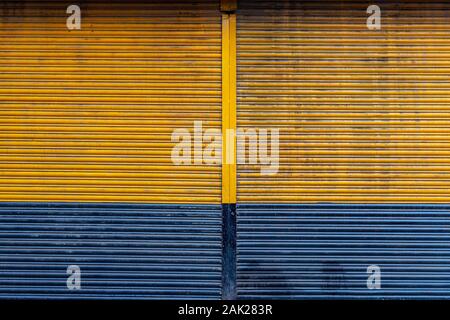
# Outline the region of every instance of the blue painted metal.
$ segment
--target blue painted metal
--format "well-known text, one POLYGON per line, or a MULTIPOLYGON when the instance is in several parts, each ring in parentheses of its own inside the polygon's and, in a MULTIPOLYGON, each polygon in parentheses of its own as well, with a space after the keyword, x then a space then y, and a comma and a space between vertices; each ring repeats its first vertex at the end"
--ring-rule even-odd
POLYGON ((220 205, 167 205, 111 204, 43 203, 0 203, 0 298, 100 299, 217 299, 221 297, 222 265, 222 210, 220 205), (81 290, 68 290, 66 284, 68 265, 78 265, 81 270, 81 290))
POLYGON ((286 205, 280 204, 260 205, 240 204, 237 208, 238 217, 237 262, 237 293, 239 298, 336 299, 421 299, 450 298, 450 205, 342 205, 328 204, 306 205, 286 205), (381 269, 381 289, 367 289, 367 269, 368 265, 378 265, 381 269))
POLYGON ((223 230, 223 251, 222 255, 223 263, 223 269, 222 298, 225 300, 232 300, 236 299, 236 224, 236 204, 222 204, 223 230))

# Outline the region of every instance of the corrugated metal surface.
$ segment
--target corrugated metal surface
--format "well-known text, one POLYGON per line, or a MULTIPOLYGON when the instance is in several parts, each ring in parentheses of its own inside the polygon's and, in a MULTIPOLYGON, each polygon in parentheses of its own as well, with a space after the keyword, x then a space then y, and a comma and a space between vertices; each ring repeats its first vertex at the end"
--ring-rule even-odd
POLYGON ((238 298, 328 298, 419 298, 423 299, 440 298, 450 298, 450 230, 448 226, 450 219, 450 205, 408 205, 404 204, 392 205, 307 205, 262 205, 240 204, 238 210, 238 298), (368 265, 378 265, 381 269, 381 289, 368 289, 366 284, 368 278, 367 269, 368 265))
POLYGON ((280 128, 280 169, 278 174, 269 177, 260 175, 260 165, 238 165, 238 202, 393 202, 450 202, 450 168, 449 164, 450 140, 450 100, 449 66, 450 50, 449 21, 450 3, 442 1, 383 1, 376 3, 361 1, 264 1, 243 0, 239 2, 237 27, 238 73, 238 128, 280 128), (366 26, 367 8, 371 3, 381 6, 381 30, 369 31, 366 26))
POLYGON ((67 30, 66 25, 68 1, 1 1, 0 9, 0 201, 96 201, 193 203, 221 203, 220 166, 176 166, 172 164, 171 150, 175 143, 170 140, 174 128, 186 128, 192 132, 194 120, 202 121, 204 129, 221 127, 221 16, 218 1, 211 0, 177 1, 79 1, 82 19, 81 30, 67 30))
POLYGON ((163 298, 219 299, 221 295, 221 205, 164 205, 118 204, 29 203, 1 203, 0 208, 0 298, 93 298, 100 299, 129 298, 136 299, 163 298), (81 290, 68 290, 66 284, 68 265, 78 265, 81 270, 81 290))

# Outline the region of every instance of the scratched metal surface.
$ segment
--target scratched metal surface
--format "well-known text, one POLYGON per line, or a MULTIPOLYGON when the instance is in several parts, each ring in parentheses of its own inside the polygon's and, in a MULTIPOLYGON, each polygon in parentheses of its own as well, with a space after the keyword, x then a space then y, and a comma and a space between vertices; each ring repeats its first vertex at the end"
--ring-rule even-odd
POLYGON ((377 4, 381 7, 381 30, 368 30, 366 24, 368 3, 364 1, 291 1, 241 0, 239 4, 237 18, 238 100, 237 105, 238 129, 280 128, 280 163, 278 173, 272 176, 261 176, 261 164, 238 165, 238 202, 291 203, 317 202, 372 203, 388 202, 393 203, 448 203, 450 199, 450 97, 449 66, 450 50, 449 21, 450 3, 442 1, 383 1, 377 4))
POLYGON ((66 23, 68 3, 61 1, 0 1, 0 201, 190 203, 221 203, 221 165, 176 165, 172 162, 171 151, 175 144, 170 138, 174 130, 182 128, 193 134, 193 121, 202 121, 204 129, 221 129, 221 17, 218 0, 176 1, 119 1, 89 0, 80 2, 82 17, 81 30, 67 30, 66 23))

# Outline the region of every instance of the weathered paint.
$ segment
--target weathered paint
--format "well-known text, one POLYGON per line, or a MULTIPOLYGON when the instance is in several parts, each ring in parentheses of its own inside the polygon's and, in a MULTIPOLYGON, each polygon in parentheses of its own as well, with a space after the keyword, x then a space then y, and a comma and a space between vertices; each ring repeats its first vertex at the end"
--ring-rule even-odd
POLYGON ((448 203, 450 199, 450 117, 450 95, 448 79, 450 48, 448 15, 450 4, 442 1, 384 1, 377 3, 381 9, 381 30, 368 30, 366 24, 368 3, 359 1, 262 1, 241 0, 237 12, 238 97, 237 110, 238 128, 280 128, 280 165, 278 173, 272 176, 260 176, 260 165, 238 165, 238 202, 271 203, 337 202, 342 203, 438 203, 448 203))
POLYGON ((450 205, 368 204, 239 204, 237 208, 238 226, 237 255, 237 298, 246 299, 264 298, 271 299, 440 299, 450 299, 450 230, 449 225, 450 205), (379 266, 381 273, 381 289, 368 289, 367 284, 368 277, 367 268, 372 265, 379 266))
POLYGON ((237 266, 236 262, 237 256, 236 248, 237 230, 237 221, 236 204, 222 204, 222 217, 223 221, 222 228, 222 244, 223 248, 222 253, 222 271, 223 275, 222 280, 222 298, 226 300, 232 300, 237 298, 236 291, 236 276, 237 266))
POLYGON ((181 1, 111 1, 95 0, 80 2, 82 18, 81 30, 66 30, 67 1, 3 1, 0 10, 0 201, 136 202, 153 203, 221 203, 221 165, 174 165, 170 153, 176 142, 171 141, 172 132, 178 128, 185 128, 192 133, 194 121, 202 121, 203 128, 221 129, 221 21, 220 2, 215 0, 181 1))
POLYGON ((89 1, 81 3, 83 15, 82 31, 66 31, 64 3, 35 1, 3 2, 0 11, 0 180, 0 201, 39 201, 14 203, 4 202, 0 205, 1 298, 133 298, 235 298, 243 298, 449 298, 447 204, 354 205, 350 202, 448 202, 450 198, 448 67, 449 52, 447 3, 407 1, 381 3, 382 31, 366 30, 366 3, 355 1, 241 1, 236 20, 234 1, 190 1, 131 2, 89 1), (261 177, 259 164, 238 166, 238 202, 264 202, 268 205, 238 204, 238 241, 236 253, 236 165, 208 166, 173 166, 170 156, 174 128, 192 128, 194 120, 202 120, 204 128, 236 129, 236 98, 238 128, 281 128, 281 166, 278 176, 261 177), (78 264, 82 271, 82 291, 68 291, 65 286, 67 265, 78 264), (380 291, 366 288, 368 265, 379 265, 383 276, 380 291), (212 203, 218 205, 131 205, 121 202, 212 203), (51 201, 118 202, 114 204, 55 203, 51 201), (299 203, 325 201, 343 204, 311 205, 299 203), (238 54, 238 76, 236 85, 236 50, 238 54))
POLYGON ((16 203, 5 202, 0 204, 0 298, 55 299, 215 299, 221 298, 222 274, 222 211, 220 205, 179 205, 76 203, 41 203, 22 202, 16 203), (81 290, 69 290, 66 285, 67 276, 66 271, 69 265, 77 265, 81 270, 81 290))

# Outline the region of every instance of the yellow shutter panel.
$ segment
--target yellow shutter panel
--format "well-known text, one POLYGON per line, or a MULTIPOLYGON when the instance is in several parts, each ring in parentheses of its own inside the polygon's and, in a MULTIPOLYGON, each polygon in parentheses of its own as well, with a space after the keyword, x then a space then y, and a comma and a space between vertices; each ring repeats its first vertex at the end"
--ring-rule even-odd
POLYGON ((261 176, 260 165, 238 165, 238 202, 450 202, 450 22, 449 18, 450 4, 445 2, 395 1, 374 3, 355 1, 244 1, 239 4, 237 31, 238 61, 238 128, 280 128, 280 165, 278 173, 272 176, 261 176), (381 9, 381 30, 368 30, 366 23, 369 14, 365 12, 370 4, 378 4, 381 9))
POLYGON ((193 121, 202 121, 203 129, 221 128, 221 18, 219 1, 198 0, 194 1, 87 1, 81 3, 81 30, 68 30, 66 24, 68 3, 61 1, 5 1, 0 7, 0 201, 96 201, 192 203, 221 203, 221 165, 173 165, 170 152, 175 144, 171 139, 173 129, 186 128, 193 134, 193 121))

